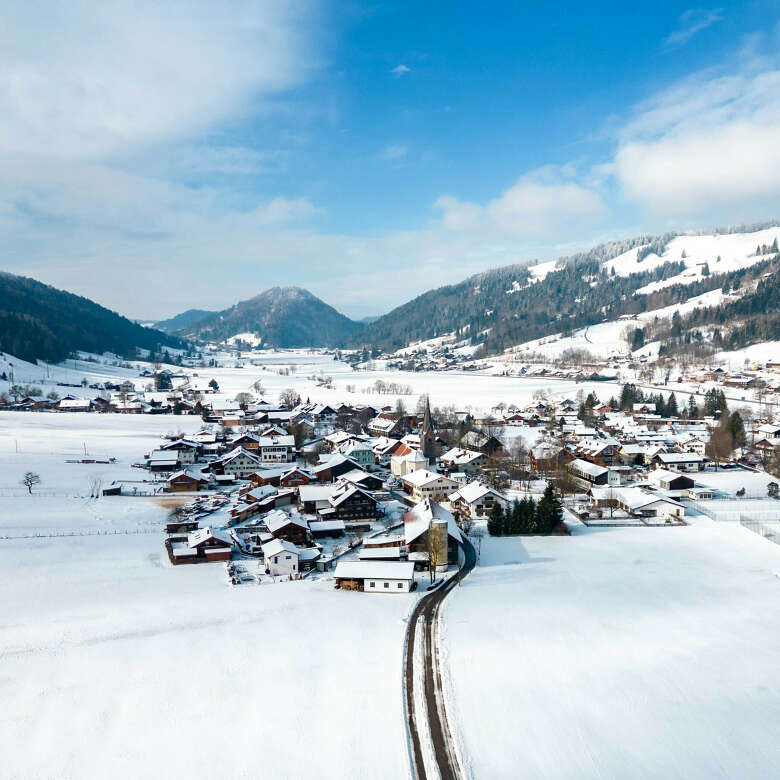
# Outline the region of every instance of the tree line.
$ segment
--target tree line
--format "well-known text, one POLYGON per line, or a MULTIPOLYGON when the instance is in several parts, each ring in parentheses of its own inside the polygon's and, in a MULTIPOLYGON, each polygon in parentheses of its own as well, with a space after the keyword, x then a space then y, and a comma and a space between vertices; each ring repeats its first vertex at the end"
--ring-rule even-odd
POLYGON ((493 536, 538 535, 547 535, 553 532, 562 520, 563 514, 562 505, 556 496, 552 485, 548 483, 541 500, 537 503, 528 496, 520 500, 516 499, 505 508, 498 503, 494 504, 489 515, 487 526, 489 534, 493 536))

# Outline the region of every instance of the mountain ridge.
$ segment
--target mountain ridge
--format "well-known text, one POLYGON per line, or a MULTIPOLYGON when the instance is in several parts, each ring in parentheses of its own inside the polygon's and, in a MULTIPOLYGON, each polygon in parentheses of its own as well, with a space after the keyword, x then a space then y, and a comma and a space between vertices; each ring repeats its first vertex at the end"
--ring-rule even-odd
POLYGON ((243 334, 255 334, 263 345, 283 348, 302 347, 343 347, 360 325, 339 312, 304 288, 290 285, 272 287, 223 311, 216 312, 192 326, 181 331, 183 335, 210 340, 223 340, 243 334))
POLYGON ((145 327, 84 297, 45 284, 31 278, 0 271, 0 350, 31 362, 40 359, 50 362, 58 362, 65 359, 76 350, 91 352, 112 352, 130 357, 136 348, 158 351, 162 345, 174 347, 183 346, 181 340, 154 329, 145 327))

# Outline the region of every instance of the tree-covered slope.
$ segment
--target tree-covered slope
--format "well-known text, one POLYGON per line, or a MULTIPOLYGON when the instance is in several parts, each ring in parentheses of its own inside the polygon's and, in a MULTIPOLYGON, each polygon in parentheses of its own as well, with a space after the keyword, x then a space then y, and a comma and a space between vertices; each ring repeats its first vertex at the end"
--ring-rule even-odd
POLYGON ((198 309, 189 309, 168 319, 162 320, 154 323, 154 327, 168 334, 172 334, 182 330, 191 329, 206 318, 217 312, 198 309))
POLYGON ((649 241, 645 236, 629 240, 601 245, 591 250, 547 264, 543 274, 534 266, 512 265, 478 274, 460 283, 432 290, 397 308, 360 330, 353 340, 355 345, 372 344, 388 349, 396 349, 416 340, 431 338, 454 331, 464 338, 485 342, 489 351, 499 351, 507 346, 547 334, 556 322, 557 331, 603 320, 611 299, 618 299, 649 282, 679 272, 680 266, 672 264, 627 278, 611 276, 601 268, 601 264, 649 241), (609 294, 594 294, 594 288, 599 282, 608 283, 609 294))
POLYGON ((295 347, 336 347, 344 345, 360 326, 306 290, 296 287, 274 287, 250 299, 239 303, 229 309, 209 316, 184 332, 188 335, 207 340, 222 340, 240 334, 253 333, 267 346, 286 348, 295 347))
POLYGON ((52 362, 63 360, 76 350, 95 352, 109 351, 122 355, 129 355, 138 347, 155 350, 161 345, 177 346, 181 342, 159 331, 141 326, 85 298, 41 283, 29 278, 0 272, 0 350, 31 362, 40 359, 52 362))

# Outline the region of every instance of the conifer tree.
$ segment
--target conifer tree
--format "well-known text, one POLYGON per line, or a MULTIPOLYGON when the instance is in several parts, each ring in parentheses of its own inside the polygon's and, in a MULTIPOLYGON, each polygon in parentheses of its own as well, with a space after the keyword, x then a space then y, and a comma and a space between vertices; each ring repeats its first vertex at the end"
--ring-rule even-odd
POLYGON ((521 509, 519 501, 515 499, 511 507, 511 513, 508 507, 506 513, 506 526, 505 533, 508 535, 517 535, 522 532, 520 531, 521 521, 521 509))
POLYGON ((500 505, 501 504, 495 503, 491 509, 489 516, 487 525, 489 534, 492 536, 500 536, 504 534, 505 516, 504 511, 500 505))
POLYGON ((534 523, 535 505, 534 501, 529 497, 524 497, 520 503, 520 528, 519 533, 525 535, 530 535, 534 533, 535 527, 534 523))

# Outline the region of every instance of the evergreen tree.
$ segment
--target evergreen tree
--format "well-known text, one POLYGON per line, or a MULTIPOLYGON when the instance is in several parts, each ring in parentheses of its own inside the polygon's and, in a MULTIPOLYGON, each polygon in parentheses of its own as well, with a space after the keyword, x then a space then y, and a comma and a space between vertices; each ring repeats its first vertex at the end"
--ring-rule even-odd
POLYGON ((487 525, 489 534, 492 536, 500 536, 504 535, 505 518, 505 514, 500 504, 495 503, 491 509, 488 519, 487 525))
POLYGON ((511 505, 511 510, 507 506, 505 526, 505 534, 510 535, 517 535, 521 533, 520 527, 521 525, 521 509, 519 501, 516 498, 511 505))
POLYGON ((541 500, 536 506, 535 515, 535 528, 537 533, 544 534, 549 534, 562 519, 562 506, 556 497, 553 489, 552 484, 548 484, 541 500))
POLYGON ((667 406, 667 416, 672 417, 679 417, 679 411, 676 397, 673 391, 668 399, 667 406))
POLYGON ((737 410, 733 414, 729 415, 726 425, 732 437, 732 441, 736 447, 744 447, 746 443, 746 437, 743 420, 737 410))
POLYGON ((527 535, 533 534, 535 529, 534 521, 535 507, 534 501, 529 497, 524 497, 520 503, 520 507, 521 511, 520 516, 520 534, 527 535))
POLYGON ((694 395, 690 395, 688 403, 688 415, 689 419, 698 419, 698 407, 694 395))

